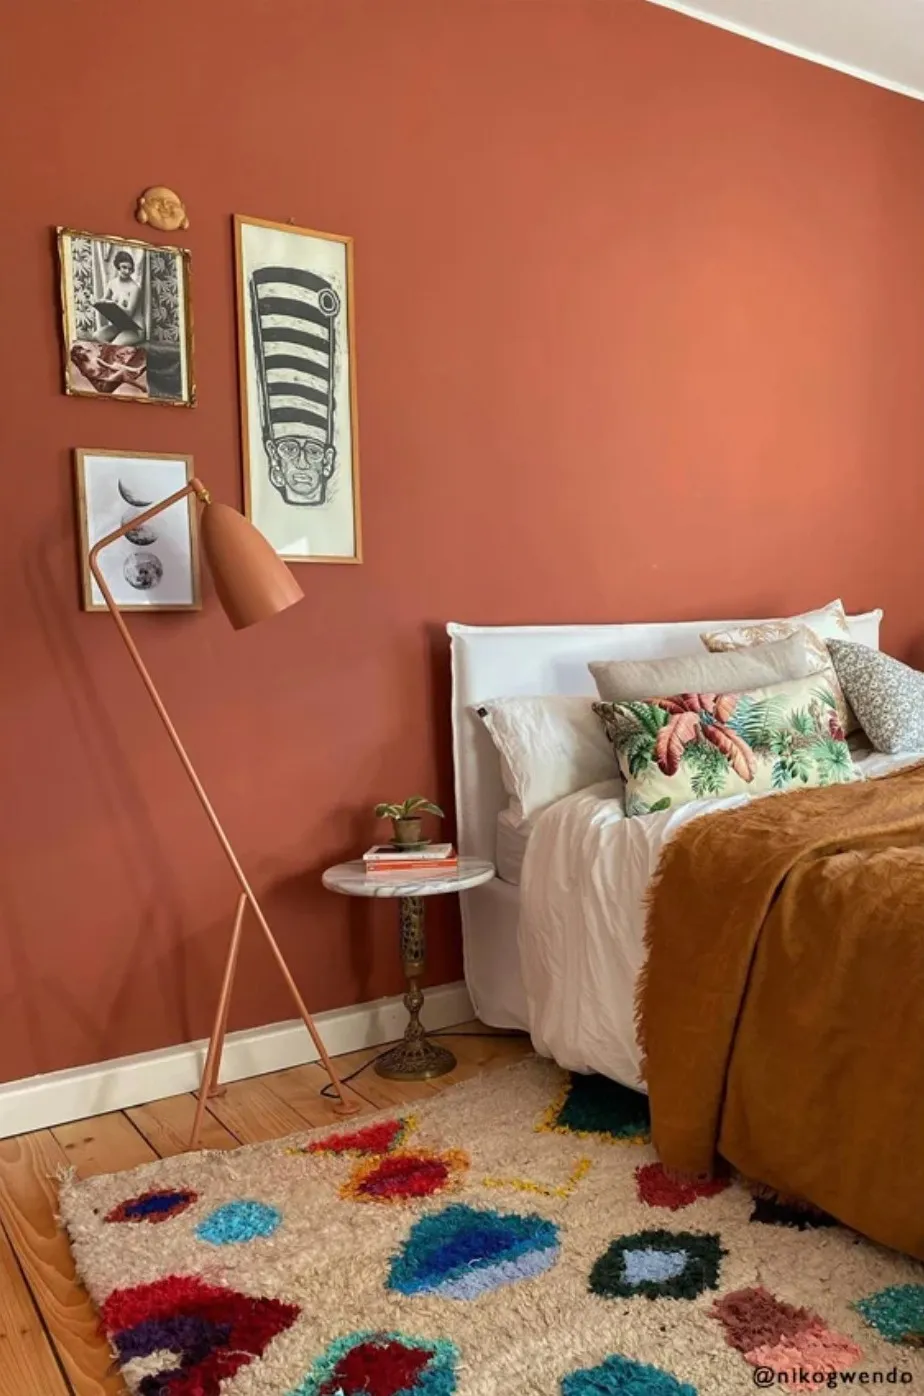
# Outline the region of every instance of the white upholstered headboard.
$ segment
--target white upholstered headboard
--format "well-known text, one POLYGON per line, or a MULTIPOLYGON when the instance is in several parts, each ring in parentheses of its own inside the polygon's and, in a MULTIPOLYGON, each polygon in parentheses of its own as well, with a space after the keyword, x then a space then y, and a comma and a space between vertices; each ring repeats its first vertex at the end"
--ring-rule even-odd
MULTIPOLYGON (((670 623, 556 626, 469 626, 451 622, 446 627, 451 640, 453 745, 458 842, 461 853, 494 860, 497 816, 507 803, 500 776, 499 761, 489 734, 473 709, 489 698, 535 695, 595 695, 596 691, 586 664, 593 660, 671 656, 700 650, 700 632, 756 622, 713 620, 670 623)), ((881 610, 848 617, 853 640, 877 648, 881 610)))

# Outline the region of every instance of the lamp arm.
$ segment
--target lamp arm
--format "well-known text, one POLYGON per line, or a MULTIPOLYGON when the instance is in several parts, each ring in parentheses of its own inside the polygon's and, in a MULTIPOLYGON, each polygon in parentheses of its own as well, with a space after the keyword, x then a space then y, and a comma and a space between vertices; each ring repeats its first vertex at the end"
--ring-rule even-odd
POLYGON ((94 545, 89 554, 89 565, 98 584, 105 594, 104 585, 95 564, 99 553, 112 543, 189 495, 194 493, 203 504, 212 502, 208 490, 197 478, 193 478, 180 490, 153 505, 143 513, 134 516, 119 529, 105 536, 94 545))
POLYGON ((206 503, 210 502, 209 494, 201 482, 194 478, 185 487, 151 507, 96 543, 89 553, 89 566, 115 624, 177 754, 241 887, 252 906, 257 907, 256 899, 243 870, 169 715, 99 567, 98 556, 105 548, 142 524, 191 494, 206 503))

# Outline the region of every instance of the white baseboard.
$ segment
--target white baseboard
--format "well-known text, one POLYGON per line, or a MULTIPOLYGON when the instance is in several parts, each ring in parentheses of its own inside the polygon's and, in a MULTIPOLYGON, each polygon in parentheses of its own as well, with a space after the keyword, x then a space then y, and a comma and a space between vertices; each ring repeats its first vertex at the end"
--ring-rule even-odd
MULTIPOLYGON (((0 1084, 0 1139, 190 1091, 198 1086, 208 1042, 204 1040, 2 1084, 0 1084)), ((234 1081, 318 1060, 318 1054, 300 1018, 260 1028, 230 1033, 226 1039, 220 1080, 234 1081)), ((401 997, 393 997, 314 1015, 327 1050, 334 1055, 379 1045, 401 1036, 408 1018, 401 997)), ((472 1018, 472 1006, 464 983, 460 982, 427 989, 423 1017, 430 1031, 448 1027, 472 1018)))

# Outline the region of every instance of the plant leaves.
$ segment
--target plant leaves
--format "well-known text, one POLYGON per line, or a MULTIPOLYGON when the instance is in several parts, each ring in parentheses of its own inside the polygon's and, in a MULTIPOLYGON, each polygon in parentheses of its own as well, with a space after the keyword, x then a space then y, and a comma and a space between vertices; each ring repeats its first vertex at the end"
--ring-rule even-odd
POLYGON ((716 696, 713 711, 717 720, 726 724, 734 714, 739 703, 739 694, 721 694, 716 696))
POLYGON ((824 785, 851 781, 853 772, 849 749, 845 742, 838 741, 830 737, 822 737, 811 749, 811 753, 814 758, 820 783, 824 785))
POLYGON ((412 796, 400 803, 381 802, 374 807, 374 812, 377 818, 412 818, 424 813, 431 813, 440 817, 444 817, 444 812, 440 807, 422 796, 412 796))
POLYGON ((705 712, 711 715, 714 710, 716 694, 683 693, 673 697, 654 700, 659 706, 672 713, 689 712, 698 713, 705 712))
POLYGON ((720 796, 728 777, 729 766, 725 756, 717 748, 701 738, 687 746, 684 752, 684 761, 691 769, 691 785, 694 795, 699 799, 720 796))
POLYGON ((655 738, 645 731, 638 731, 633 733, 625 740, 622 746, 622 753, 628 768, 629 774, 635 777, 642 775, 650 765, 653 759, 655 744, 655 738))
POLYGON ((695 712, 685 711, 671 717, 659 733, 655 747, 655 759, 660 769, 668 776, 676 774, 683 756, 684 748, 698 737, 700 730, 699 718, 695 712))
POLYGON ((781 790, 786 788, 796 776, 791 759, 783 757, 775 762, 771 774, 771 782, 774 790, 781 790))
POLYGON ((656 737, 669 720, 669 714, 661 705, 661 700, 656 700, 650 703, 638 701, 630 701, 622 705, 623 711, 632 715, 638 722, 641 728, 656 737))
POLYGON ((732 729, 719 724, 712 724, 702 728, 704 737, 722 752, 732 768, 741 779, 748 783, 752 781, 756 772, 757 764, 756 757, 747 742, 732 729))
POLYGON ((837 703, 835 697, 829 686, 821 685, 812 691, 812 695, 822 706, 837 711, 837 703))
POLYGON ((652 706, 672 715, 680 714, 689 710, 686 700, 689 695, 680 695, 677 697, 663 697, 652 700, 652 706))
POLYGON ((781 728, 788 725, 785 700, 777 696, 755 699, 747 695, 742 695, 734 713, 727 723, 728 728, 735 733, 751 748, 758 750, 771 750, 776 732, 781 728))
POLYGON ((715 708, 717 695, 713 693, 693 693, 684 695, 685 705, 689 711, 698 712, 705 712, 711 716, 715 714, 715 708))
POLYGON ((805 738, 816 738, 818 729, 812 715, 806 708, 799 708, 791 711, 788 717, 788 726, 798 735, 805 738))

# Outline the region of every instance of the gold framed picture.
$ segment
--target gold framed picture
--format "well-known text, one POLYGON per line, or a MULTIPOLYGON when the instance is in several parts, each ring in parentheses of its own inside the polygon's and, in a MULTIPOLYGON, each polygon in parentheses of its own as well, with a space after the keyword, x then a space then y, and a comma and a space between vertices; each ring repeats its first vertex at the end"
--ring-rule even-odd
MULTIPOLYGON (((104 549, 99 555, 99 568, 120 611, 174 611, 202 609, 197 509, 194 497, 190 495, 104 549)), ((194 476, 192 456, 79 449, 74 452, 82 598, 84 611, 106 611, 105 599, 89 569, 89 552, 97 542, 180 489, 194 476)))
POLYGON ((57 232, 63 323, 64 359, 64 389, 66 394, 190 408, 195 402, 192 356, 192 323, 190 302, 189 253, 184 249, 60 228, 57 232))
POLYGON ((239 364, 245 512, 287 562, 358 563, 362 561, 354 335, 353 248, 352 238, 235 215, 235 233, 239 364))

